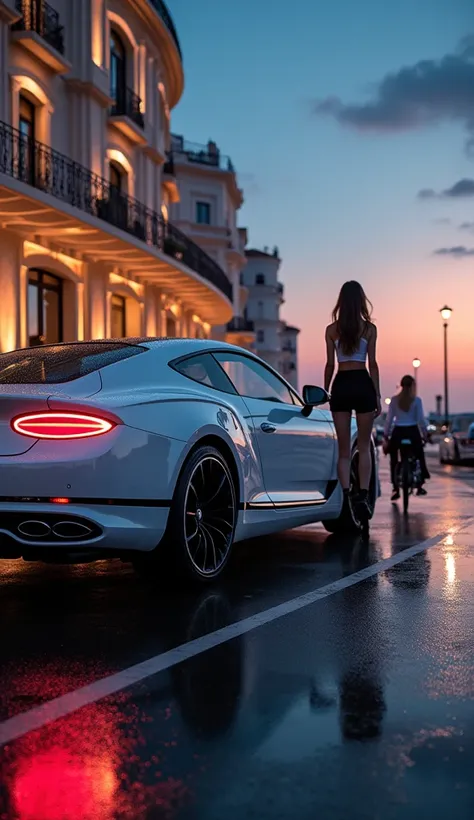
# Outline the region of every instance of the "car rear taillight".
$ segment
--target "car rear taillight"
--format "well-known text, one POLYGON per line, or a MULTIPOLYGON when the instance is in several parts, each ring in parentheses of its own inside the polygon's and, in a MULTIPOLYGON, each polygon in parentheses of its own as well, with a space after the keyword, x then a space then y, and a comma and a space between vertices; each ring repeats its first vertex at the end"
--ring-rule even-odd
POLYGON ((22 435, 38 439, 50 439, 54 440, 87 438, 105 434, 113 429, 117 424, 106 419, 86 414, 62 412, 45 412, 41 413, 23 415, 16 418, 11 422, 12 429, 22 435))

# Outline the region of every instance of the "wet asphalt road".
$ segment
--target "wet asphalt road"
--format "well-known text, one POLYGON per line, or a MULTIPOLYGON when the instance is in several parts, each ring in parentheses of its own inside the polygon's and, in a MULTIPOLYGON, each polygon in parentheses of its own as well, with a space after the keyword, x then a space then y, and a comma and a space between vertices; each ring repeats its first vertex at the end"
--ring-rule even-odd
POLYGON ((429 462, 433 475, 428 498, 414 499, 406 522, 389 500, 386 473, 369 544, 331 537, 318 525, 241 545, 228 578, 215 587, 193 594, 145 583, 120 561, 65 568, 5 561, 0 567, 1 605, 0 733, 14 715, 27 721, 35 707, 233 623, 334 583, 322 599, 247 633, 194 656, 113 695, 74 711, 73 698, 67 715, 7 743, 0 752, 0 818, 11 820, 121 820, 125 818, 199 820, 351 818, 474 818, 474 522, 474 468, 439 468, 433 456, 429 462), (373 564, 373 575, 351 586, 341 587, 341 580, 373 564), (390 568, 378 563, 392 556, 401 560, 390 568), (405 560, 404 551, 416 547, 405 560))

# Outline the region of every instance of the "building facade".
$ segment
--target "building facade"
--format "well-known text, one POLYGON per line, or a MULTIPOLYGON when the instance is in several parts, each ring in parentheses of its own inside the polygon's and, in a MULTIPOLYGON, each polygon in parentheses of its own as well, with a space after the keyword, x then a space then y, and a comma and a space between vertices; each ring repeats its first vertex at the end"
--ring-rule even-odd
POLYGON ((281 263, 277 247, 273 251, 252 249, 246 251, 247 264, 242 273, 242 282, 249 292, 245 312, 246 318, 252 322, 255 330, 255 352, 279 372, 296 388, 298 387, 297 344, 298 329, 283 322, 280 316, 280 310, 284 300, 284 285, 278 278, 281 263))
POLYGON ((300 329, 282 322, 281 331, 281 348, 282 352, 281 361, 281 367, 280 371, 289 383, 297 389, 299 384, 298 369, 298 337, 300 329))
MULTIPOLYGON (((212 326, 226 324, 234 316, 234 299, 223 256, 193 241, 192 231, 182 232, 169 217, 179 193, 168 159, 171 111, 181 97, 184 80, 180 45, 170 13, 162 0, 52 0, 54 7, 43 0, 0 0, 0 220, 2 308, 0 314, 0 351, 32 344, 133 335, 209 336, 212 326)), ((229 238, 236 246, 224 249, 224 256, 240 258, 238 230, 231 223, 229 238)), ((228 189, 236 203, 241 194, 229 184, 228 189)))
POLYGON ((230 157, 222 155, 215 142, 210 141, 205 145, 187 142, 183 136, 171 135, 170 174, 174 175, 180 193, 169 203, 170 217, 175 225, 196 243, 225 271, 233 289, 233 317, 227 325, 215 325, 212 330, 213 337, 226 340, 244 347, 253 347, 255 335, 252 323, 243 316, 248 291, 241 283, 241 272, 246 264, 245 248, 247 241, 247 230, 238 226, 238 212, 244 202, 243 193, 239 186, 235 169, 230 157))

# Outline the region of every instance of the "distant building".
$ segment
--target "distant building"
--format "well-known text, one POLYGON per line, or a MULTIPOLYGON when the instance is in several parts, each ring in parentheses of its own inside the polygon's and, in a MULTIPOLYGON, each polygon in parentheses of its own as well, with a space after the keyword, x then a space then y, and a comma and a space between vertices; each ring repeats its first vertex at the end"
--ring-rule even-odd
POLYGON ((281 366, 280 371, 287 381, 296 388, 298 387, 298 352, 297 345, 300 329, 282 322, 281 332, 282 350, 281 366))
POLYGON ((280 317, 280 309, 284 301, 284 285, 277 279, 281 263, 277 247, 273 251, 252 249, 246 250, 247 264, 242 273, 242 283, 248 290, 248 296, 245 317, 252 322, 255 329, 255 352, 283 375, 293 386, 297 387, 298 372, 297 359, 297 343, 298 329, 283 322, 280 317))
POLYGON ((170 198, 169 215, 172 222, 206 252, 225 272, 232 286, 233 296, 233 317, 227 325, 213 326, 211 333, 212 337, 226 340, 248 348, 252 347, 255 337, 253 325, 243 315, 247 294, 246 289, 241 285, 240 274, 246 263, 245 247, 247 240, 247 229, 238 227, 238 212, 243 203, 243 192, 239 187, 235 169, 230 158, 221 153, 215 142, 211 141, 204 145, 187 142, 183 136, 172 135, 168 172, 169 183, 175 182, 179 195, 170 198))

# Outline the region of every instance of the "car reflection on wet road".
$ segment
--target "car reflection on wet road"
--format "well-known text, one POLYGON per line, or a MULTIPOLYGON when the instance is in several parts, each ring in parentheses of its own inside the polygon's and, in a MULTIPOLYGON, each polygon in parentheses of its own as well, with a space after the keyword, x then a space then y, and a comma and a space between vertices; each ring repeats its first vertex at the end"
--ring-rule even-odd
POLYGON ((180 820, 264 818, 443 818, 473 818, 474 682, 472 649, 474 530, 473 486, 468 481, 452 481, 450 473, 438 469, 425 499, 414 499, 407 520, 389 502, 386 482, 368 543, 327 536, 319 525, 242 545, 228 578, 217 586, 193 593, 148 586, 119 562, 65 568, 8 562, 2 566, 2 654, 0 698, 0 819, 5 820, 93 820, 176 818, 180 820), (123 670, 166 653, 169 659, 158 674, 143 673, 131 687, 123 670), (120 682, 112 694, 102 697, 97 689, 88 705, 80 706, 80 687, 117 675, 120 682), (36 709, 64 695, 62 716, 56 720, 36 709), (228 627, 238 621, 249 626, 236 638, 228 627), (194 656, 178 661, 193 640, 194 656), (264 625, 251 620, 272 610, 264 625), (216 630, 225 630, 216 643, 216 630))

